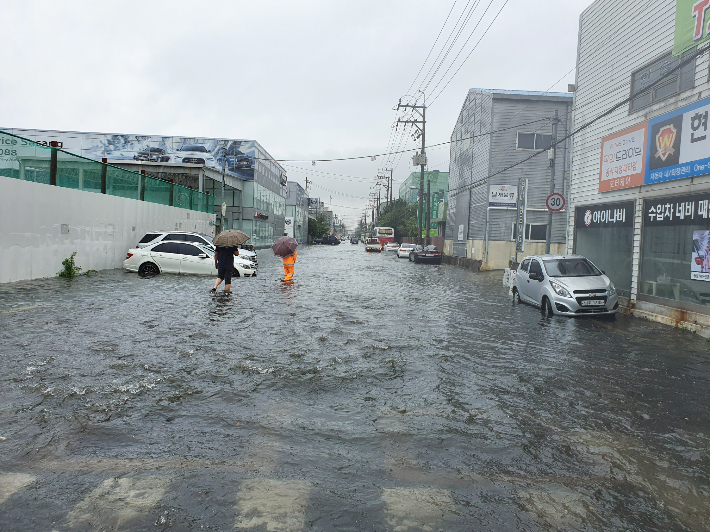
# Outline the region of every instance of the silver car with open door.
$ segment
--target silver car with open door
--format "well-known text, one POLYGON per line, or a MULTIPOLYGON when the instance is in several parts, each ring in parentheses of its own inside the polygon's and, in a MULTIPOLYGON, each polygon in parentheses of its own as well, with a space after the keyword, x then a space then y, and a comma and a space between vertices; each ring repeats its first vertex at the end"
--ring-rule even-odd
POLYGON ((581 316, 586 315, 612 315, 618 312, 619 305, 615 287, 611 280, 589 260, 579 255, 544 255, 527 257, 522 261, 516 273, 512 288, 514 301, 523 302, 539 307, 549 315, 581 316))

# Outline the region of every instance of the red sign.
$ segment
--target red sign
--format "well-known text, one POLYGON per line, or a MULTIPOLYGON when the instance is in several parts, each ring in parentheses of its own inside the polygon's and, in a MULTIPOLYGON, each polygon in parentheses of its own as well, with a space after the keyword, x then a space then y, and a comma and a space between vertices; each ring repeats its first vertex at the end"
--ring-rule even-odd
POLYGON ((639 186, 644 184, 647 134, 648 134, 648 122, 647 121, 609 136, 602 138, 599 185, 598 192, 603 192, 620 189, 639 186))
POLYGON ((561 194, 557 193, 553 193, 548 196, 546 202, 547 208, 552 211, 557 212, 562 210, 565 206, 565 199, 561 194))

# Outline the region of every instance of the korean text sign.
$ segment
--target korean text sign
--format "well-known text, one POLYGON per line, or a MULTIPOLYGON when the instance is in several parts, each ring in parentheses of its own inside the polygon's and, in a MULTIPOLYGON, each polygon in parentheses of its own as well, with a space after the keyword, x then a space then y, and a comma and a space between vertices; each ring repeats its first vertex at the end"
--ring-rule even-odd
POLYGON ((708 131, 710 111, 710 99, 704 99, 661 116, 648 122, 648 135, 644 184, 650 184, 702 175, 710 174, 710 135, 708 131))
POLYGON ((603 138, 602 143, 599 185, 599 192, 605 192, 613 190, 639 186, 644 184, 648 122, 644 122, 603 138))
POLYGON ((673 54, 677 56, 690 49, 706 41, 710 38, 708 28, 710 21, 710 0, 676 0, 676 7, 673 54))

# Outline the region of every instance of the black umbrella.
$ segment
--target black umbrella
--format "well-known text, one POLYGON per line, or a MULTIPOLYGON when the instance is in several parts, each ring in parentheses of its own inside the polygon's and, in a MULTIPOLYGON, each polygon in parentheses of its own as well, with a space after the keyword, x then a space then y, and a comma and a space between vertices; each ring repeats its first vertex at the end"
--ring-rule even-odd
POLYGON ((294 255, 298 246, 298 242, 294 238, 285 236, 277 239, 272 245, 272 250, 277 257, 285 258, 294 255))

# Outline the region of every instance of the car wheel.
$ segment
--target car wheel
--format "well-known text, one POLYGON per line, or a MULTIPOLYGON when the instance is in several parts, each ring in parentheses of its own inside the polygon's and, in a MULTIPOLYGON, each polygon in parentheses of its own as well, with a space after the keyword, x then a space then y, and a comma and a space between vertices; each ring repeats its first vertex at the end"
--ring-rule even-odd
POLYGON ((513 302, 515 305, 519 305, 521 303, 520 296, 518 289, 515 286, 513 289, 513 302))
POLYGON ((159 267, 155 264, 151 262, 146 262, 141 264, 139 268, 139 274, 147 276, 159 275, 160 271, 159 267))
POLYGON ((554 315, 552 307, 550 300, 546 297, 543 297, 543 299, 541 303, 541 308, 543 315, 547 317, 551 317, 554 315))
POLYGON ((238 269, 234 268, 233 271, 233 277, 239 278, 241 277, 238 269))

